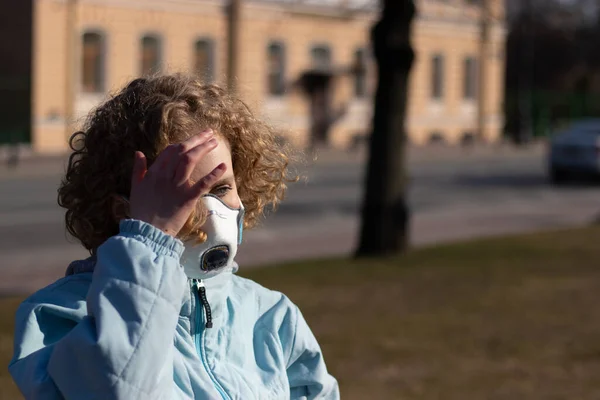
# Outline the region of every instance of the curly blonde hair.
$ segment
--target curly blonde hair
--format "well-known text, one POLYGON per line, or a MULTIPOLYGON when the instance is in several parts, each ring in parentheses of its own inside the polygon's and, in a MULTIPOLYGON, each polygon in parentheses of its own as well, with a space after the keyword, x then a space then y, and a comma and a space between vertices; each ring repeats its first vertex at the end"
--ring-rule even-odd
MULTIPOLYGON (((144 152, 150 166, 162 150, 171 144, 180 142, 208 127, 227 140, 231 149, 234 173, 240 198, 246 210, 244 227, 251 228, 256 224, 268 205, 275 207, 284 197, 287 183, 297 179, 289 174, 290 149, 280 145, 275 130, 257 119, 243 102, 229 95, 217 85, 206 85, 190 76, 175 74, 134 80, 90 114, 83 129, 73 134, 68 143, 72 151, 65 176, 58 190, 58 204, 66 210, 65 218, 67 231, 92 253, 108 238, 118 233, 119 223, 114 213, 115 198, 128 197, 135 150, 144 152)), ((201 226, 205 219, 196 211, 190 218, 179 236, 183 239, 194 237, 202 241, 201 226)))

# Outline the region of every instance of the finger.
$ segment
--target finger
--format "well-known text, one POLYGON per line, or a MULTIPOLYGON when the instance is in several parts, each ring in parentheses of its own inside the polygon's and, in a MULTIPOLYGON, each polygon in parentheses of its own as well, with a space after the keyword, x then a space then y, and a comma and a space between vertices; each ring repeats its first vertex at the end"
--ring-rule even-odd
POLYGON ((177 145, 170 145, 161 151, 156 159, 150 167, 148 171, 157 176, 162 174, 167 175, 165 172, 169 166, 169 162, 172 162, 177 151, 177 145))
POLYGON ((181 155, 206 142, 212 139, 214 135, 213 131, 209 129, 193 136, 184 141, 177 144, 177 154, 181 155))
POLYGON ((196 147, 201 144, 206 142, 214 137, 214 133, 211 128, 191 137, 184 141, 179 144, 179 154, 182 154, 196 147))
POLYGON ((176 170, 179 162, 178 151, 179 153, 179 145, 170 145, 163 151, 164 155, 160 165, 159 164, 161 174, 170 181, 173 179, 176 170))
POLYGON ((132 189, 137 186, 137 185, 144 177, 147 171, 147 161, 145 155, 139 151, 134 152, 134 162, 132 171, 131 186, 132 189))
POLYGON ((190 193, 192 200, 202 195, 207 193, 210 189, 223 175, 227 169, 225 163, 221 163, 215 168, 207 175, 199 181, 192 186, 190 193))
POLYGON ((194 148, 207 142, 214 136, 212 130, 208 130, 193 136, 187 140, 178 144, 169 145, 161 152, 154 165, 156 165, 153 171, 170 180, 173 179, 180 161, 179 156, 186 153, 194 148))
POLYGON ((177 186, 181 185, 188 181, 198 162, 208 153, 215 148, 218 144, 217 140, 214 138, 195 147, 189 151, 183 154, 179 158, 179 163, 174 179, 177 186))

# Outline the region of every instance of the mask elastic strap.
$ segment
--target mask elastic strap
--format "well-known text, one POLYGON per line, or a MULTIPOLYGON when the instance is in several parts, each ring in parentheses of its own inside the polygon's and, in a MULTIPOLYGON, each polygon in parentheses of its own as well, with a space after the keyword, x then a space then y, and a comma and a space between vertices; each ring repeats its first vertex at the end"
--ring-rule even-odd
POLYGON ((244 222, 245 210, 243 207, 239 210, 238 223, 238 245, 241 245, 243 236, 243 228, 244 222))

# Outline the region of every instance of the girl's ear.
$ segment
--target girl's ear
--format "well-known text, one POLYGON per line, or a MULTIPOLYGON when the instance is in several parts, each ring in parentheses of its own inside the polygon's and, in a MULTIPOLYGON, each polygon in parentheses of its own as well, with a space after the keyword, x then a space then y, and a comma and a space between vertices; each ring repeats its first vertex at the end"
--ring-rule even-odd
POLYGON ((121 220, 129 218, 129 203, 128 199, 120 195, 115 194, 111 195, 111 200, 112 216, 115 222, 119 223, 121 220))

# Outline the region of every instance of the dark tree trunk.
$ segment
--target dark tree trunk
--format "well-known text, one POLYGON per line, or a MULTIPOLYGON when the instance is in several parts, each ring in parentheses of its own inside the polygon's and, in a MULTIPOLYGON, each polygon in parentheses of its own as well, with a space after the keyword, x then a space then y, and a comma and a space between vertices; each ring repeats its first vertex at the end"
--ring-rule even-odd
POLYGON ((379 79, 376 93, 372 135, 370 145, 370 155, 367 169, 365 191, 362 212, 362 223, 357 256, 372 256, 392 254, 402 252, 408 245, 409 211, 406 201, 407 189, 407 179, 405 153, 406 136, 404 123, 406 113, 409 76, 414 59, 414 52, 410 41, 411 25, 416 11, 413 0, 382 0, 383 9, 380 20, 374 26, 371 34, 374 51, 378 66, 379 79))

